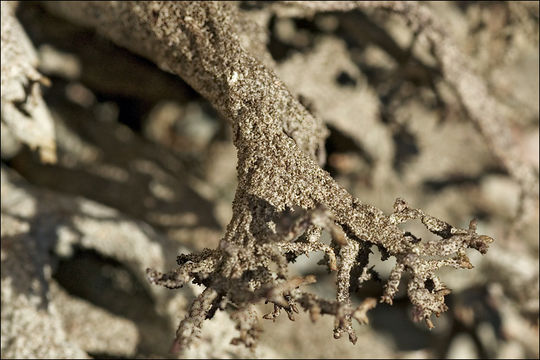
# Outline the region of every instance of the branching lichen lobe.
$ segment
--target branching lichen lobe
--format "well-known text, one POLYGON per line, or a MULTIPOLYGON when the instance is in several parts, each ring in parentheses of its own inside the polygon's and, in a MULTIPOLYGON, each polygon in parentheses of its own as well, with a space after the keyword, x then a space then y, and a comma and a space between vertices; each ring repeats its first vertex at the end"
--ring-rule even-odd
POLYGON ((433 326, 429 317, 447 310, 443 297, 450 292, 434 273, 441 267, 472 268, 464 250, 473 247, 484 254, 492 238, 477 235, 474 222, 466 229, 459 229, 409 206, 401 199, 396 200, 393 215, 387 216, 380 210, 353 197, 319 166, 324 160, 324 141, 328 131, 320 120, 313 116, 298 102, 272 70, 240 43, 242 24, 234 4, 215 2, 180 3, 162 2, 95 2, 75 5, 49 4, 51 8, 92 26, 117 43, 153 60, 162 68, 177 74, 211 102, 231 124, 238 153, 238 186, 233 205, 233 215, 218 249, 178 257, 178 269, 165 274, 148 269, 150 282, 173 289, 192 281, 206 288, 192 304, 185 318, 180 324, 173 350, 178 351, 187 347, 196 338, 205 319, 220 309, 234 309, 233 317, 237 322, 240 335, 232 341, 254 347, 259 331, 253 304, 263 301, 274 303, 274 311, 264 317, 272 320, 284 309, 292 321, 299 306, 310 313, 313 321, 323 314, 333 315, 335 319, 334 337, 338 338, 347 332, 350 342, 357 342, 351 320, 367 323, 366 312, 377 304, 371 297, 354 309, 350 297, 351 282, 361 284, 373 270, 368 268, 369 247, 376 244, 389 256, 396 257, 397 263, 386 285, 381 301, 391 304, 404 272, 409 273, 408 294, 414 307, 415 318, 433 326), (337 271, 337 296, 335 300, 322 299, 302 289, 304 285, 314 282, 315 276, 290 278, 286 264, 295 256, 323 250, 329 271, 337 271), (441 239, 425 241, 399 229, 398 224, 419 218, 426 228, 441 239), (276 228, 280 218, 298 207, 306 212, 284 232, 276 228), (319 240, 323 228, 334 235, 331 247, 319 240))

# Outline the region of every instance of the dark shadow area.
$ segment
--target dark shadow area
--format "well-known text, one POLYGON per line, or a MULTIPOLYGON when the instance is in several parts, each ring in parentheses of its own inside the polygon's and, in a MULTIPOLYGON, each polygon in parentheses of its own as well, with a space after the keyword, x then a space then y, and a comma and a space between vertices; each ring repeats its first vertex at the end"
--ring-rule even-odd
POLYGON ((114 355, 109 354, 105 353, 99 353, 89 352, 88 354, 91 358, 96 359, 126 359, 126 356, 114 355))
POLYGON ((475 176, 469 176, 460 174, 456 174, 448 177, 444 179, 439 179, 429 180, 424 181, 423 186, 426 191, 434 192, 439 191, 446 189, 450 187, 471 186, 479 186, 482 180, 486 177, 493 175, 508 175, 502 168, 497 167, 495 168, 489 168, 484 170, 479 174, 475 176))
POLYGON ((63 126, 97 151, 98 157, 91 161, 81 159, 84 150, 76 147, 67 151, 60 145, 58 149, 59 161, 55 165, 41 163, 33 152, 26 148, 10 160, 7 164, 32 183, 53 190, 87 198, 117 209, 129 216, 146 221, 163 230, 174 228, 187 228, 203 226, 218 230, 221 227, 213 215, 213 204, 199 195, 187 182, 188 172, 191 160, 175 153, 136 134, 127 137, 118 135, 124 133, 118 124, 100 121, 92 112, 64 99, 65 81, 58 79, 47 92, 45 98, 52 108, 59 114, 63 126), (184 214, 190 221, 183 223, 165 225, 151 217, 153 212, 163 215, 178 216, 184 214), (173 193, 168 197, 158 197, 151 189, 157 183, 169 187, 173 193), (121 176, 106 176, 107 170, 96 170, 110 168, 121 176), (99 154, 108 154, 104 158, 99 154))
POLYGON ((286 29, 282 34, 285 38, 278 36, 277 26, 278 19, 274 14, 269 21, 268 28, 270 36, 268 41, 267 48, 274 60, 279 63, 284 61, 297 52, 304 53, 313 49, 315 42, 314 38, 319 32, 314 23, 308 20, 299 18, 293 18, 289 19, 291 24, 295 30, 290 33, 286 29))
POLYGON ((392 338, 397 348, 402 351, 410 351, 423 349, 429 346, 433 340, 432 335, 424 324, 415 324, 408 314, 410 311, 410 301, 406 298, 395 298, 392 306, 385 304, 378 304, 376 308, 372 310, 368 313, 370 324, 374 329, 392 338))
POLYGON ((419 155, 419 149, 415 135, 410 131, 408 130, 406 125, 400 125, 395 127, 395 130, 392 136, 395 144, 395 153, 393 162, 393 166, 397 173, 401 173, 403 170, 405 165, 412 160, 415 156, 419 155))
POLYGON ((341 71, 336 78, 336 82, 342 86, 354 87, 357 83, 356 79, 355 79, 345 71, 341 71))
POLYGON ((137 353, 151 354, 157 349, 166 349, 172 334, 168 319, 156 313, 154 301, 145 288, 129 270, 116 260, 102 256, 95 251, 80 248, 76 248, 72 257, 60 259, 53 277, 69 294, 87 301, 116 315, 132 320, 139 332, 139 341, 137 353), (156 340, 160 342, 160 345, 156 344, 156 340))
MULTIPOLYGON (((328 158, 331 154, 338 153, 342 153, 353 152, 357 154, 370 166, 374 165, 373 157, 355 141, 349 136, 333 126, 328 124, 327 127, 329 129, 330 133, 325 143, 325 148, 328 158)), ((338 174, 338 170, 333 167, 327 162, 324 169, 330 173, 334 177, 338 174)))
MULTIPOLYGON (((17 10, 17 17, 24 27, 34 46, 39 50, 40 46, 44 44, 68 55, 76 56, 79 70, 76 75, 69 75, 74 79, 93 91, 99 101, 115 101, 119 107, 119 121, 127 125, 136 131, 140 131, 142 121, 149 109, 159 101, 166 100, 175 100, 183 103, 196 98, 202 98, 194 90, 179 77, 161 70, 152 62, 114 44, 90 29, 75 25, 49 13, 37 2, 22 2, 17 10)), ((63 69, 56 69, 52 71, 61 73, 63 69)))

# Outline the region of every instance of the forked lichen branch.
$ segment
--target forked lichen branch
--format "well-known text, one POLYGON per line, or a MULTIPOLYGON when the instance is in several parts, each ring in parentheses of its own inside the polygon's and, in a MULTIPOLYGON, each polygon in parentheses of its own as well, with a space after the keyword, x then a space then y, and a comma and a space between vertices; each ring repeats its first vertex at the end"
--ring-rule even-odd
POLYGON ((381 300, 391 304, 404 272, 409 274, 408 294, 415 308, 415 317, 432 326, 430 316, 447 310, 443 299, 449 292, 434 272, 441 267, 472 268, 464 250, 473 248, 485 253, 492 238, 477 235, 474 222, 466 229, 459 229, 409 206, 398 198, 390 216, 352 196, 318 165, 324 161, 324 141, 328 132, 320 120, 311 115, 291 94, 281 80, 250 51, 249 41, 241 42, 246 19, 239 18, 235 4, 216 2, 179 3, 163 2, 88 2, 75 5, 47 4, 51 9, 94 27, 117 43, 153 60, 162 68, 177 74, 211 102, 231 124, 238 153, 238 186, 233 204, 233 215, 218 249, 178 257, 178 268, 166 274, 148 269, 150 282, 173 289, 192 281, 205 287, 203 293, 195 299, 178 329, 174 350, 184 349, 196 338, 205 319, 211 318, 216 311, 228 309, 238 324, 239 336, 232 341, 254 347, 259 331, 254 304, 264 301, 274 303, 274 311, 263 318, 274 319, 283 309, 292 321, 301 308, 309 312, 313 320, 324 314, 335 316, 334 336, 338 338, 346 333, 352 343, 357 342, 352 322, 368 323, 366 312, 377 304, 371 297, 354 308, 351 299, 351 283, 362 283, 374 273, 367 263, 371 245, 375 245, 397 260, 381 300), (287 264, 300 255, 319 251, 325 252, 324 265, 337 273, 337 295, 335 300, 323 299, 306 291, 304 286, 317 280, 312 276, 290 278, 287 264), (419 218, 426 228, 441 239, 425 241, 399 228, 398 223, 419 218), (323 228, 333 235, 329 246, 320 240, 323 228), (287 226, 283 226, 292 212, 300 218, 287 226))

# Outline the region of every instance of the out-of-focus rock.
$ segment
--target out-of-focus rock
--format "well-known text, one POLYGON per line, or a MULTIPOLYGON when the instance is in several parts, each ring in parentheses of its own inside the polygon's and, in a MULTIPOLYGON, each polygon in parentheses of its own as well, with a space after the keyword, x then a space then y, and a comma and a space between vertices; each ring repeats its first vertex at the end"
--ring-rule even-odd
POLYGON ((22 1, 17 16, 38 50, 39 68, 45 75, 79 82, 101 94, 114 97, 135 98, 139 101, 152 103, 166 99, 180 101, 184 101, 194 94, 180 78, 160 70, 159 68, 124 49, 113 45, 108 40, 95 36, 94 32, 84 27, 73 24, 54 16, 47 12, 38 4, 26 4, 22 1))
POLYGON ((139 338, 137 327, 132 321, 113 314, 88 302, 70 295, 53 281, 50 285, 51 295, 54 299, 68 339, 89 354, 107 354, 119 356, 135 356, 139 338))
MULTIPOLYGON (((114 210, 81 198, 73 198, 34 188, 9 169, 2 166, 2 357, 11 358, 47 357, 52 358, 84 358, 91 354, 105 354, 117 356, 134 356, 142 351, 149 356, 166 357, 174 329, 162 324, 158 330, 144 314, 156 313, 169 319, 170 325, 175 326, 185 314, 186 292, 172 291, 148 284, 144 270, 148 267, 163 269, 172 266, 176 253, 187 251, 156 233, 147 225, 127 219, 114 210), (56 275, 61 263, 73 257, 81 249, 92 250, 104 258, 114 259, 136 277, 153 299, 153 304, 131 310, 119 310, 122 314, 116 314, 75 296, 59 285, 58 281, 65 283, 61 275, 56 275), (138 319, 132 318, 134 310, 142 315, 138 319), (154 335, 147 333, 152 329, 154 335)), ((198 345, 189 350, 188 357, 204 358, 213 357, 251 357, 249 350, 228 343, 235 335, 235 325, 224 313, 218 313, 215 319, 209 322, 198 345)), ((98 287, 108 283, 98 273, 94 273, 93 288, 85 290, 85 284, 73 277, 85 273, 85 269, 90 263, 77 260, 70 276, 70 290, 88 294, 89 298, 104 297, 109 292, 118 290, 98 287)), ((277 357, 271 349, 261 346, 255 353, 262 357, 277 357)), ((123 304, 114 305, 115 299, 109 300, 111 308, 130 307, 129 300, 123 304)))
POLYGON ((520 189, 518 184, 514 181, 506 176, 500 176, 495 175, 484 178, 481 185, 482 196, 486 204, 486 208, 493 209, 494 212, 498 212, 502 216, 509 218, 513 217, 516 214, 519 204, 520 189), (504 206, 499 206, 499 204, 504 204, 504 206))
POLYGON ((200 153, 207 147, 210 141, 217 131, 219 126, 219 122, 215 118, 211 118, 205 111, 202 104, 193 102, 185 106, 171 101, 158 103, 152 110, 148 116, 143 132, 146 137, 156 142, 179 152, 190 153, 200 153))
MULTIPOLYGON (((115 259, 135 275, 155 300, 158 306, 165 306, 172 294, 147 284, 144 268, 149 267, 163 268, 175 259, 166 259, 163 253, 176 252, 177 246, 156 234, 146 225, 128 220, 113 210, 84 199, 75 199, 33 188, 12 171, 2 166, 1 184, 2 212, 2 357, 86 357, 84 350, 92 349, 92 345, 78 346, 71 333, 67 334, 70 325, 63 322, 70 311, 76 311, 79 321, 94 329, 96 339, 88 342, 95 345, 95 350, 104 339, 97 335, 95 316, 108 318, 118 329, 130 329, 125 320, 114 321, 114 316, 99 315, 102 311, 86 311, 78 312, 75 299, 69 300, 64 292, 55 290, 52 278, 61 258, 71 258, 77 249, 90 249, 105 257, 115 259)), ((100 350, 120 349, 124 351, 136 345, 126 345, 126 337, 134 339, 132 330, 126 330, 123 337, 115 338, 119 343, 103 346, 100 350)), ((92 291, 103 292, 108 290, 96 288, 92 291)))
POLYGON ((34 149, 38 149, 41 161, 49 163, 56 161, 56 150, 53 123, 47 107, 42 98, 41 94, 40 83, 46 84, 50 81, 45 78, 37 71, 38 59, 36 52, 21 25, 14 15, 18 2, 2 2, 1 7, 2 18, 1 25, 2 42, 1 53, 1 113, 2 123, 10 129, 10 133, 22 142, 34 149))
POLYGON ((477 354, 476 347, 472 339, 464 334, 456 336, 450 345, 450 349, 448 350, 447 357, 449 359, 473 359, 477 358, 477 354))
MULTIPOLYGON (((198 194, 190 182, 191 174, 184 159, 165 147, 145 140, 126 126, 117 122, 101 121, 84 108, 65 101, 58 96, 54 96, 50 106, 54 111, 58 142, 59 155, 57 164, 45 166, 37 162, 25 151, 12 160, 12 166, 20 173, 35 184, 66 193, 83 196, 119 210, 125 214, 147 222, 171 237, 195 247, 210 247, 217 243, 221 229, 214 215, 213 203, 198 194)), ((63 87, 53 87, 50 91, 61 92, 63 87)))
MULTIPOLYGON (((313 51, 305 53, 296 53, 277 67, 277 72, 284 81, 301 100, 307 108, 330 125, 349 137, 374 160, 377 170, 386 173, 388 168, 391 164, 394 148, 390 133, 380 120, 379 107, 379 100, 372 88, 368 86, 367 80, 350 57, 345 42, 331 37, 322 37, 317 39, 313 51)), ((379 178, 376 173, 375 178, 379 178)))
MULTIPOLYGON (((51 267, 47 263, 47 253, 40 252, 39 245, 29 234, 30 224, 2 211, 1 226, 2 231, 1 254, 1 268, 2 272, 1 289, 1 318, 2 322, 1 333, 1 358, 88 358, 87 354, 75 343, 69 340, 66 331, 63 327, 57 306, 48 297, 48 284, 51 274, 51 267)), ((4 169, 2 169, 2 206, 8 194, 4 192, 4 169)), ((33 204, 27 202, 28 207, 33 204)), ((17 197, 11 199, 17 200, 17 197)))

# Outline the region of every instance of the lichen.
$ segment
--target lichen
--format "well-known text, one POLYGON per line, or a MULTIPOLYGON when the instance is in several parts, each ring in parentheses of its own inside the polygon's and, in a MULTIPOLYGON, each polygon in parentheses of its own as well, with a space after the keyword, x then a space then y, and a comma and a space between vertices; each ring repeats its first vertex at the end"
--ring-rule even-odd
POLYGON ((233 215, 218 248, 178 257, 176 269, 165 273, 152 269, 147 270, 148 280, 174 290, 192 282, 206 288, 192 303, 177 331, 173 351, 185 350, 198 335, 205 319, 211 318, 219 310, 231 311, 240 333, 233 341, 253 348, 260 333, 253 304, 267 302, 274 305, 274 311, 263 318, 274 319, 284 310, 292 321, 301 307, 315 320, 321 315, 335 316, 334 337, 339 338, 346 333, 353 344, 358 340, 351 322, 367 323, 366 312, 377 304, 369 297, 357 307, 353 306, 350 293, 351 283, 365 281, 373 272, 368 261, 371 246, 375 245, 383 252, 385 259, 394 256, 397 262, 386 284, 381 301, 391 304, 404 274, 408 274, 408 295, 414 307, 415 320, 424 320, 428 327, 433 327, 431 316, 446 312, 445 296, 450 292, 435 273, 443 266, 467 269, 473 268, 464 251, 470 247, 484 254, 492 240, 489 236, 476 234, 476 224, 472 220, 468 229, 460 229, 410 206, 403 200, 397 198, 391 215, 354 197, 319 166, 325 161, 324 144, 328 131, 321 120, 310 113, 291 93, 271 68, 260 61, 266 57, 251 52, 258 48, 240 36, 246 21, 239 21, 237 4, 214 2, 182 3, 158 2, 87 2, 74 6, 61 3, 46 4, 50 9, 91 26, 117 43, 156 62, 161 68, 179 75, 210 102, 231 124, 238 156, 238 186, 233 204, 233 215), (288 264, 297 256, 321 251, 325 253, 323 264, 336 273, 336 299, 321 299, 303 287, 316 281, 316 276, 293 277, 288 274, 288 264), (419 218, 425 228, 435 235, 436 239, 425 240, 401 229, 398 225, 419 218), (330 246, 321 240, 322 229, 333 234, 330 246), (299 217, 287 226, 287 218, 293 213, 299 217))

